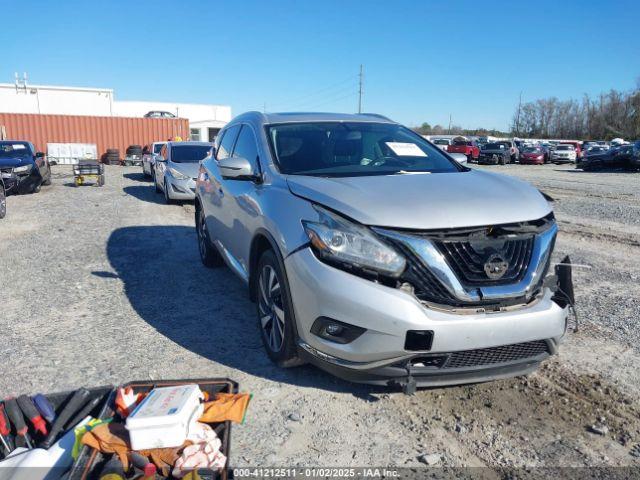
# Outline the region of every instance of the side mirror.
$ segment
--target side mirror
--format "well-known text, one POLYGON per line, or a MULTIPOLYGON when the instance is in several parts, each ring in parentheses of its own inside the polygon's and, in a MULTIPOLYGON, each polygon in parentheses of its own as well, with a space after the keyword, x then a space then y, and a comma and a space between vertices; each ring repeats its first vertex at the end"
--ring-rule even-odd
POLYGON ((42 152, 37 152, 35 155, 36 158, 44 158, 45 156, 46 155, 42 152))
POLYGON ((255 172, 250 162, 246 158, 238 157, 230 157, 219 160, 218 164, 223 178, 239 180, 250 180, 254 181, 260 179, 259 175, 255 172))

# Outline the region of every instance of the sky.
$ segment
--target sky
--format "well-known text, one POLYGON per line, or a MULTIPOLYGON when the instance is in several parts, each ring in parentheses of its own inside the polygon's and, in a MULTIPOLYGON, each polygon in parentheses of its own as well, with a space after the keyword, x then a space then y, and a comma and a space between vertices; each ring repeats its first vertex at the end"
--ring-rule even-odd
POLYGON ((248 110, 357 112, 359 65, 364 67, 363 111, 381 113, 411 127, 426 122, 448 126, 450 115, 454 124, 465 128, 508 128, 522 91, 523 102, 551 96, 563 99, 615 89, 627 90, 637 85, 640 74, 640 1, 545 0, 527 1, 385 0, 295 0, 69 1, 0 0, 3 17, 0 33, 0 82, 14 82, 14 72, 27 72, 31 84, 114 88, 116 100, 144 100, 231 105, 234 116, 248 110))

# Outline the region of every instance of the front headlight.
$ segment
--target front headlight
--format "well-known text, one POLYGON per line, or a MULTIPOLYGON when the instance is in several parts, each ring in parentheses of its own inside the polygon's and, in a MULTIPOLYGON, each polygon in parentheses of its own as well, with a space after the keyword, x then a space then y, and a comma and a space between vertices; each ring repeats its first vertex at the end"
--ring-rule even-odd
POLYGON ((14 173, 23 173, 31 171, 32 165, 28 164, 27 165, 16 167, 13 169, 14 173))
POLYGON ((406 263, 405 259, 392 248, 379 240, 371 231, 364 227, 351 222, 321 207, 313 205, 321 219, 317 222, 302 220, 305 231, 309 238, 314 251, 323 259, 344 264, 353 267, 371 270, 387 275, 395 277, 399 276, 404 270, 406 263))
POLYGON ((177 170, 171 167, 168 167, 168 170, 173 177, 179 180, 186 180, 190 178, 189 176, 185 175, 177 170))

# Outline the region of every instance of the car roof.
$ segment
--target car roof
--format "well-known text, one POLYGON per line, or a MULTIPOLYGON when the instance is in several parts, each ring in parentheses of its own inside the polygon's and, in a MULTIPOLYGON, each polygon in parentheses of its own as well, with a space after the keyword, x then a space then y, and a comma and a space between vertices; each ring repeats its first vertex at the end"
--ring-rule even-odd
POLYGON ((263 124, 300 123, 298 122, 370 122, 396 124, 388 118, 378 114, 369 113, 357 114, 332 113, 320 112, 291 112, 273 113, 247 112, 233 119, 231 123, 243 121, 256 121, 263 124))

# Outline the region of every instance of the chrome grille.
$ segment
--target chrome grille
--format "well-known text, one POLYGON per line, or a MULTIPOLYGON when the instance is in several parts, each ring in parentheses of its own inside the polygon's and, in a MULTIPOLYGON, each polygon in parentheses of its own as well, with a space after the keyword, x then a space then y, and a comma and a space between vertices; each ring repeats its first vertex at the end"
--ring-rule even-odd
POLYGON ((471 286, 481 284, 498 285, 510 283, 521 280, 525 273, 530 261, 534 240, 533 235, 526 238, 518 238, 502 240, 494 239, 476 243, 472 241, 434 241, 437 247, 444 256, 447 262, 462 282, 471 286), (485 262, 493 255, 498 255, 508 264, 508 268, 502 277, 497 280, 490 279, 484 269, 485 262))

